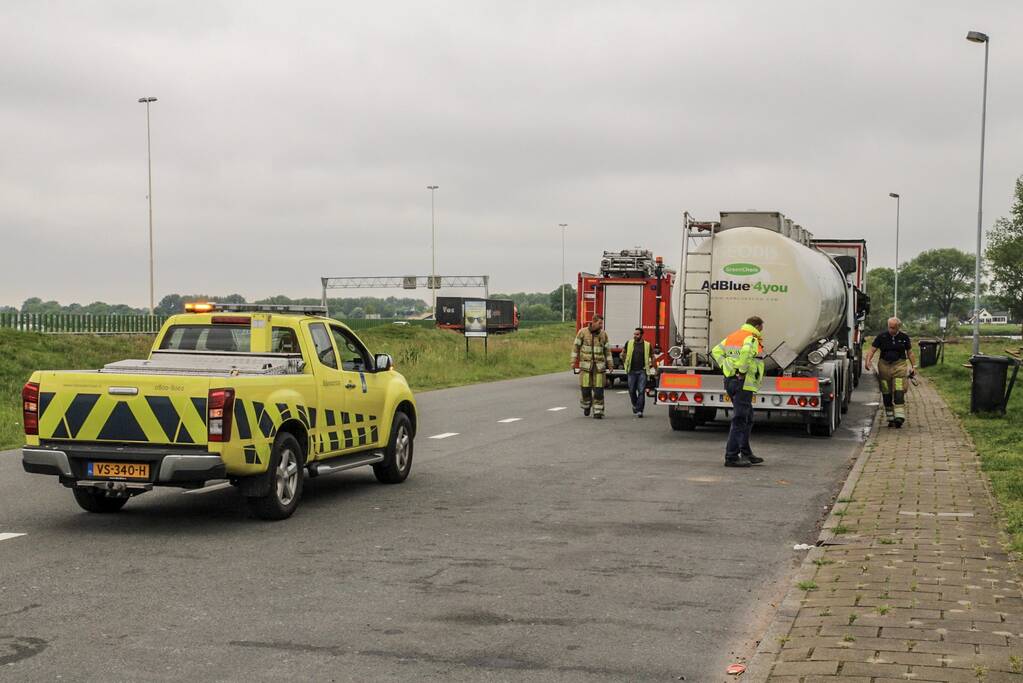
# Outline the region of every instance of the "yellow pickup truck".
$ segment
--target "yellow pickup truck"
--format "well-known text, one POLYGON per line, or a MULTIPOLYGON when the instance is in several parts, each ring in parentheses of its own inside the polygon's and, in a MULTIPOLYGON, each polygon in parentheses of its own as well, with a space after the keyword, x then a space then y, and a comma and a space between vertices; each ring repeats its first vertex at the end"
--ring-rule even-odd
POLYGON ((36 371, 22 390, 25 442, 22 467, 29 473, 56 475, 85 511, 118 512, 130 498, 160 486, 199 488, 211 481, 227 479, 245 496, 254 515, 266 519, 287 519, 300 503, 304 478, 369 465, 381 483, 404 482, 411 469, 418 414, 414 397, 404 377, 394 369, 392 358, 385 354, 371 355, 363 342, 345 325, 325 317, 326 310, 318 307, 206 303, 186 305, 186 313, 171 317, 162 328, 147 359, 119 361, 91 371, 36 371))

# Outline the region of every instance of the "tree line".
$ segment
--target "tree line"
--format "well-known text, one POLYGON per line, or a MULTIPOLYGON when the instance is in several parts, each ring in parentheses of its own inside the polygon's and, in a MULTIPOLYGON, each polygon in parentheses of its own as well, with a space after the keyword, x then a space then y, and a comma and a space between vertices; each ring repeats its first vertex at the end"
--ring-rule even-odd
MULTIPOLYGON (((952 248, 939 248, 925 251, 906 263, 900 265, 898 287, 899 317, 907 322, 935 324, 944 317, 950 327, 959 321, 972 320, 974 301, 975 255, 952 248)), ((980 307, 990 312, 1003 311, 1008 312, 1010 321, 1023 322, 1023 175, 1015 182, 1014 199, 1009 217, 1000 217, 986 233, 987 243, 982 264, 981 295, 980 307)), ((866 322, 867 330, 874 331, 883 329, 894 308, 895 271, 891 268, 875 268, 868 271, 866 288, 871 300, 871 310, 866 322)))
MULTIPOLYGON (((359 319, 369 316, 385 318, 403 318, 420 316, 430 311, 430 303, 414 298, 376 297, 327 298, 328 313, 333 317, 359 319)), ((148 315, 148 308, 138 308, 123 304, 111 304, 99 301, 87 304, 72 303, 65 305, 53 300, 45 301, 37 296, 24 300, 20 307, 0 306, 0 313, 101 315, 148 315)), ((292 297, 277 295, 251 301, 236 293, 224 295, 208 294, 166 294, 155 307, 156 315, 169 315, 183 312, 185 302, 216 301, 231 303, 244 303, 294 305, 321 305, 321 299, 313 297, 292 297)), ((521 319, 546 321, 561 320, 561 289, 548 293, 492 294, 491 298, 511 299, 516 302, 521 319)), ((565 299, 567 319, 575 319, 575 289, 566 285, 565 299)))
MULTIPOLYGON (((913 322, 936 323, 941 317, 950 323, 972 317, 975 261, 972 254, 953 248, 938 248, 925 251, 899 267, 899 314, 902 319, 913 322)), ((1023 175, 1016 180, 1010 216, 998 218, 987 232, 987 245, 984 256, 981 306, 991 311, 1008 311, 1011 320, 1023 322, 1023 180, 1023 175)), ((367 316, 398 318, 421 315, 429 311, 430 305, 421 299, 390 297, 328 298, 329 315, 341 318, 363 318, 367 316)), ((148 313, 147 309, 102 302, 64 305, 34 297, 24 301, 20 308, 0 306, 1 313, 51 313, 105 315, 139 315, 148 313)), ((875 268, 868 271, 866 281, 872 307, 866 323, 869 330, 881 330, 893 310, 895 271, 891 268, 875 268)), ((561 319, 562 289, 556 288, 550 292, 494 294, 490 298, 511 299, 517 304, 521 320, 553 321, 561 319)), ((168 294, 160 300, 155 313, 165 315, 181 312, 185 302, 214 300, 235 303, 246 303, 242 295, 168 294)), ((250 303, 317 305, 321 300, 312 297, 298 298, 276 295, 250 303)), ((576 292, 573 286, 565 284, 565 319, 574 321, 576 313, 576 292)))

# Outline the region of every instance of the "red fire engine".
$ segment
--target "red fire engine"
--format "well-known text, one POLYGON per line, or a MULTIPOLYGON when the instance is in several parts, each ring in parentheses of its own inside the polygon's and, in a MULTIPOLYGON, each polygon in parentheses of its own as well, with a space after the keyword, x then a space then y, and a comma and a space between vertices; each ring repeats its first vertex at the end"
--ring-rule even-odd
POLYGON ((625 343, 632 338, 634 329, 641 326, 644 340, 650 342, 658 364, 662 363, 669 348, 673 345, 676 335, 672 311, 671 298, 676 272, 664 265, 661 257, 654 258, 651 250, 633 249, 618 252, 604 251, 599 274, 583 273, 578 274, 576 330, 589 323, 595 313, 603 315, 614 361, 614 368, 609 374, 609 383, 613 385, 615 378, 624 383, 628 371, 623 366, 622 354, 625 343))

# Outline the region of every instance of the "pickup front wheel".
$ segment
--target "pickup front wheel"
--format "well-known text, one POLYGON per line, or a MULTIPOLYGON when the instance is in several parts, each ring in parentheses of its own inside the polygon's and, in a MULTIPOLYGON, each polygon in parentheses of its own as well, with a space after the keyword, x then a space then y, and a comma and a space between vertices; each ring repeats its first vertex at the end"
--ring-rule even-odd
POLYGON ((303 491, 303 467, 301 447, 295 437, 286 432, 280 432, 277 437, 273 447, 268 474, 270 478, 269 489, 265 495, 246 498, 248 505, 254 516, 269 520, 281 520, 290 517, 298 506, 303 491))
POLYGON ((383 462, 373 466, 375 476, 380 483, 395 484, 403 482, 408 476, 411 470, 413 454, 413 432, 411 422, 408 416, 402 412, 397 412, 393 418, 391 433, 383 462))

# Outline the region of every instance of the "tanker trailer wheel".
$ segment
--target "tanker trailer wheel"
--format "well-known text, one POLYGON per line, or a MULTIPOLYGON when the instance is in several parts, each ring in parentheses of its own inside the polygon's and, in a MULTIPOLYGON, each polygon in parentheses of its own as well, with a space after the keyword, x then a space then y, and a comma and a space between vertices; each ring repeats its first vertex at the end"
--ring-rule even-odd
POLYGON ((717 409, 712 407, 700 407, 695 410, 694 421, 697 426, 703 425, 708 422, 712 422, 716 417, 717 409))
POLYGON ((840 398, 837 396, 832 400, 826 403, 826 416, 807 424, 808 433, 813 436, 826 437, 831 437, 836 430, 840 419, 839 411, 840 398))
POLYGON ((842 363, 843 373, 841 414, 847 413, 850 407, 853 385, 853 377, 852 364, 848 362, 842 363))
POLYGON ((691 417, 682 412, 674 406, 669 406, 668 411, 669 421, 672 429, 676 431, 694 431, 696 427, 696 421, 691 417))

